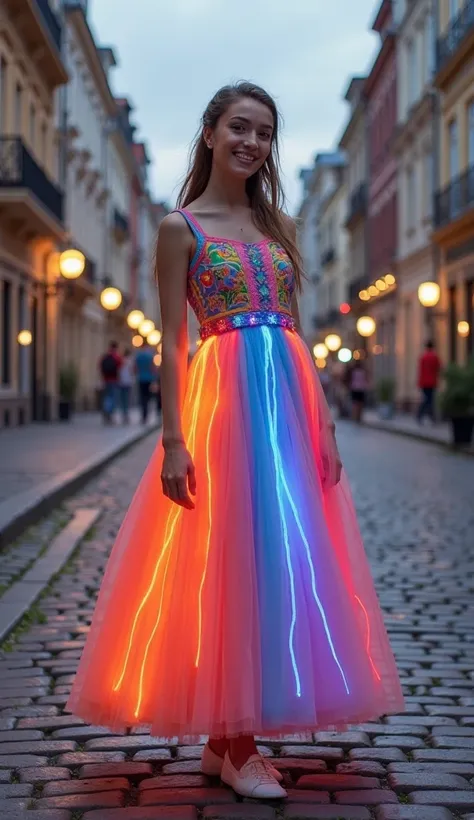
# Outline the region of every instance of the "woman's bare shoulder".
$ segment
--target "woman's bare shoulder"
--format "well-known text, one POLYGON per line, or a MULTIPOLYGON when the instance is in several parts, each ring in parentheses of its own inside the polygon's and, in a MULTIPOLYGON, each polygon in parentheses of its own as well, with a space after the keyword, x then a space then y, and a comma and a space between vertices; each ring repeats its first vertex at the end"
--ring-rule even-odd
POLYGON ((188 241, 192 239, 192 235, 185 219, 178 211, 174 211, 164 217, 159 226, 159 239, 169 240, 168 239, 188 241))

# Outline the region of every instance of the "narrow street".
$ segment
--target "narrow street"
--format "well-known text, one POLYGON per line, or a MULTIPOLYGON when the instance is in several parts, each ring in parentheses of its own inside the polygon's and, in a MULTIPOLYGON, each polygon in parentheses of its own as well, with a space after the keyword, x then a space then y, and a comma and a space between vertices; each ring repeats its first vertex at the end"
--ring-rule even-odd
POLYGON ((20 566, 36 538, 47 536, 67 514, 83 508, 101 508, 102 516, 45 595, 30 611, 27 624, 4 643, 0 660, 0 817, 5 820, 27 817, 37 820, 194 820, 198 817, 231 820, 289 818, 339 820, 447 820, 474 817, 474 460, 431 445, 377 431, 342 424, 338 432, 341 451, 352 484, 364 537, 406 694, 407 713, 340 733, 320 733, 303 741, 292 738, 280 744, 262 743, 262 748, 284 772, 290 798, 285 807, 237 802, 232 792, 199 773, 200 747, 169 745, 139 729, 125 736, 84 724, 63 711, 87 630, 105 561, 156 437, 153 433, 126 452, 48 519, 27 533, 2 556, 2 566, 20 566))

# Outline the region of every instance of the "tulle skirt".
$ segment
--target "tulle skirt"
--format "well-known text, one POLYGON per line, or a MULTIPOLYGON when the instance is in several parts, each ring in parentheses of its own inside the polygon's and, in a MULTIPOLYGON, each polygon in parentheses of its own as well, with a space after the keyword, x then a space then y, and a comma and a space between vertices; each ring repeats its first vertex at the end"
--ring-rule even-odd
POLYGON ((239 329, 205 341, 190 367, 183 409, 184 433, 197 470, 196 510, 186 512, 162 495, 160 476, 163 452, 159 442, 139 485, 108 562, 93 621, 67 708, 92 723, 117 728, 148 724, 153 735, 189 739, 204 735, 232 737, 242 733, 276 736, 355 723, 403 709, 401 689, 366 558, 345 473, 336 485, 336 458, 329 413, 309 352, 297 334, 277 326, 239 329))

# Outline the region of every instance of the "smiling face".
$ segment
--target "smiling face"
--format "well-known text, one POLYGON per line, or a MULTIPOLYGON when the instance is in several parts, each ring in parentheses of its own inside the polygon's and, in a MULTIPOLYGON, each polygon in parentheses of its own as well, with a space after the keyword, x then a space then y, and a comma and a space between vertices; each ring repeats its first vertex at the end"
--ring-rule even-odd
POLYGON ((227 174, 231 174, 246 179, 252 176, 263 166, 271 151, 273 134, 275 125, 272 113, 268 107, 262 103, 248 97, 242 97, 231 104, 219 119, 215 128, 205 127, 203 135, 206 143, 213 151, 213 164, 227 174))

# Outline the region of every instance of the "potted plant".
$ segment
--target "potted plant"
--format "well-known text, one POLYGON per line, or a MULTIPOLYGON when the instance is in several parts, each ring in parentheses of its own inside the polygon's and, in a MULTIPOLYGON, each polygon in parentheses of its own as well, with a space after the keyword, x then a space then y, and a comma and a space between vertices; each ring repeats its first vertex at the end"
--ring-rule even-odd
POLYGON ((444 417, 450 420, 452 431, 452 440, 454 445, 469 445, 472 440, 474 425, 474 361, 464 366, 452 364, 447 367, 444 374, 445 380, 445 387, 441 397, 440 405, 444 417))
POLYGON ((395 386, 394 379, 386 377, 381 379, 376 386, 376 392, 378 407, 378 411, 380 418, 388 420, 392 418, 394 414, 395 386))
POLYGON ((71 417, 74 407, 74 402, 77 390, 78 382, 78 375, 77 368, 71 363, 61 368, 59 375, 59 404, 58 411, 60 421, 69 421, 71 417))

